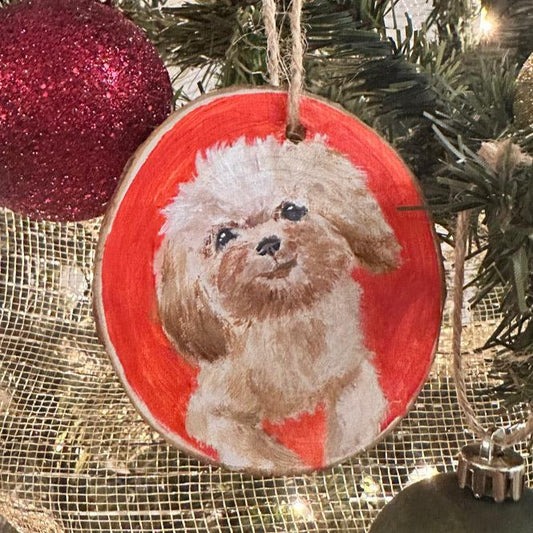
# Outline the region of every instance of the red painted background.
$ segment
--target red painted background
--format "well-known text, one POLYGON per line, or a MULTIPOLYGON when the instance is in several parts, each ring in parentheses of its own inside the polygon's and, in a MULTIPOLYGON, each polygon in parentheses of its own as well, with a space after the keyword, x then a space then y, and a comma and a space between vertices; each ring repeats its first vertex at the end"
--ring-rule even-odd
MULTIPOLYGON (((172 348, 163 333, 157 314, 153 268, 153 256, 161 240, 158 234, 163 223, 160 211, 176 195, 179 183, 194 178, 196 153, 222 141, 230 142, 244 135, 249 140, 274 134, 281 140, 285 137, 286 94, 266 91, 224 96, 206 100, 203 105, 185 115, 159 142, 135 177, 118 209, 105 246, 102 267, 102 296, 108 333, 130 386, 148 408, 152 416, 170 432, 178 435, 213 459, 217 455, 187 437, 184 426, 188 399, 194 389, 197 371, 184 362, 172 348)), ((422 200, 409 172, 397 155, 378 135, 355 119, 319 100, 304 98, 301 107, 301 119, 310 135, 325 134, 329 146, 346 155, 368 174, 368 185, 375 196, 402 247, 402 266, 391 273, 378 276, 359 269, 353 273, 363 288, 362 312, 367 346, 377 355, 375 361, 383 390, 390 403, 388 418, 383 425, 384 430, 396 417, 404 415, 428 373, 439 332, 443 292, 439 259, 429 219, 423 210, 404 211, 397 208, 422 205, 422 200)), ((265 421, 264 427, 283 442, 299 452, 310 466, 322 467, 324 412, 319 406, 314 416, 306 415, 299 423, 289 422, 281 426, 265 421)))

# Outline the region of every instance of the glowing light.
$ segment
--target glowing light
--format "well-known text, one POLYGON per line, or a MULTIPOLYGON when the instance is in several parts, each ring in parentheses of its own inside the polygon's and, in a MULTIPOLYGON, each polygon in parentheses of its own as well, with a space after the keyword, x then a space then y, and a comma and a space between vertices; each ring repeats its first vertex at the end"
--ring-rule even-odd
POLYGON ((439 473, 436 467, 428 465, 419 465, 410 472, 408 476, 408 485, 434 476, 439 473))
POLYGON ((365 473, 362 478, 360 486, 363 490, 364 496, 369 497, 374 497, 381 491, 379 483, 371 476, 365 473))
POLYGON ((315 521, 314 513, 309 502, 301 497, 296 497, 291 501, 290 505, 290 509, 295 519, 307 522, 315 521))
POLYGON ((492 37, 496 30, 498 25, 496 19, 490 14, 486 8, 482 8, 480 15, 480 23, 479 30, 481 38, 486 40, 492 37))

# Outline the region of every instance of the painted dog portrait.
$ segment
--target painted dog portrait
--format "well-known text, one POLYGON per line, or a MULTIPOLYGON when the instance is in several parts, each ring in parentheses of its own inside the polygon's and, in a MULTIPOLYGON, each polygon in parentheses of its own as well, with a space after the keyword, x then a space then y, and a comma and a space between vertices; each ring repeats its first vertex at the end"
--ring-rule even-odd
POLYGON ((335 463, 370 445, 379 435, 388 407, 373 360, 374 354, 366 347, 363 328, 362 289, 351 273, 362 268, 377 276, 399 268, 401 248, 380 207, 367 186, 365 173, 345 156, 329 148, 321 136, 296 144, 269 136, 249 143, 242 137, 231 144, 217 144, 196 156, 196 173, 191 181, 180 184, 178 194, 164 210, 163 239, 154 259, 158 312, 165 333, 177 352, 199 369, 197 384, 188 404, 185 422, 188 435, 215 450, 221 462, 233 468, 271 474, 306 470, 298 455, 264 430, 264 421, 279 422, 313 412, 319 403, 326 411, 324 464, 335 463))

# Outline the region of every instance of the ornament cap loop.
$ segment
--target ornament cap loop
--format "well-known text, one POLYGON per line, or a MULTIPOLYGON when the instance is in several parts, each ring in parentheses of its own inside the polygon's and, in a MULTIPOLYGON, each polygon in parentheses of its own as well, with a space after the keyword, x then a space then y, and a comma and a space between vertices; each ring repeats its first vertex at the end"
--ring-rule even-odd
POLYGON ((458 458, 458 469, 457 473, 459 484, 461 488, 469 487, 476 498, 489 497, 500 503, 508 498, 518 502, 522 494, 525 474, 525 465, 522 456, 510 448, 504 449, 493 441, 498 437, 499 431, 491 431, 485 435, 482 441, 465 446, 461 451, 458 458))
POLYGON ((480 459, 484 460, 488 463, 492 462, 494 454, 494 450, 497 442, 501 440, 505 435, 505 431, 503 428, 499 428, 493 427, 485 434, 480 444, 480 449, 479 451, 480 459))
POLYGON ((479 453, 480 459, 484 460, 488 463, 492 462, 492 458, 494 449, 493 434, 491 433, 487 433, 481 442, 480 447, 479 453))

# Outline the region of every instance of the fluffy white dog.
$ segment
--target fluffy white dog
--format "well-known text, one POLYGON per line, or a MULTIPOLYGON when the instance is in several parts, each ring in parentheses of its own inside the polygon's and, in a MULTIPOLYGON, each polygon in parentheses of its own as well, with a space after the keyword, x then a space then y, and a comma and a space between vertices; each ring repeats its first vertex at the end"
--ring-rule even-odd
POLYGON ((160 316, 165 332, 179 353, 199 367, 198 386, 190 401, 186 418, 187 433, 217 450, 220 460, 230 467, 265 473, 296 472, 308 469, 295 454, 269 435, 261 427, 265 419, 274 422, 312 412, 321 401, 327 411, 326 464, 336 462, 371 443, 378 436, 387 405, 372 362, 373 355, 364 345, 359 306, 361 290, 350 274, 358 266, 380 274, 398 266, 400 249, 394 234, 365 183, 365 175, 345 157, 329 149, 322 138, 295 144, 270 137, 248 144, 242 137, 231 146, 216 145, 196 158, 197 178, 180 186, 179 194, 165 210, 164 240, 156 255, 156 281, 160 316))

